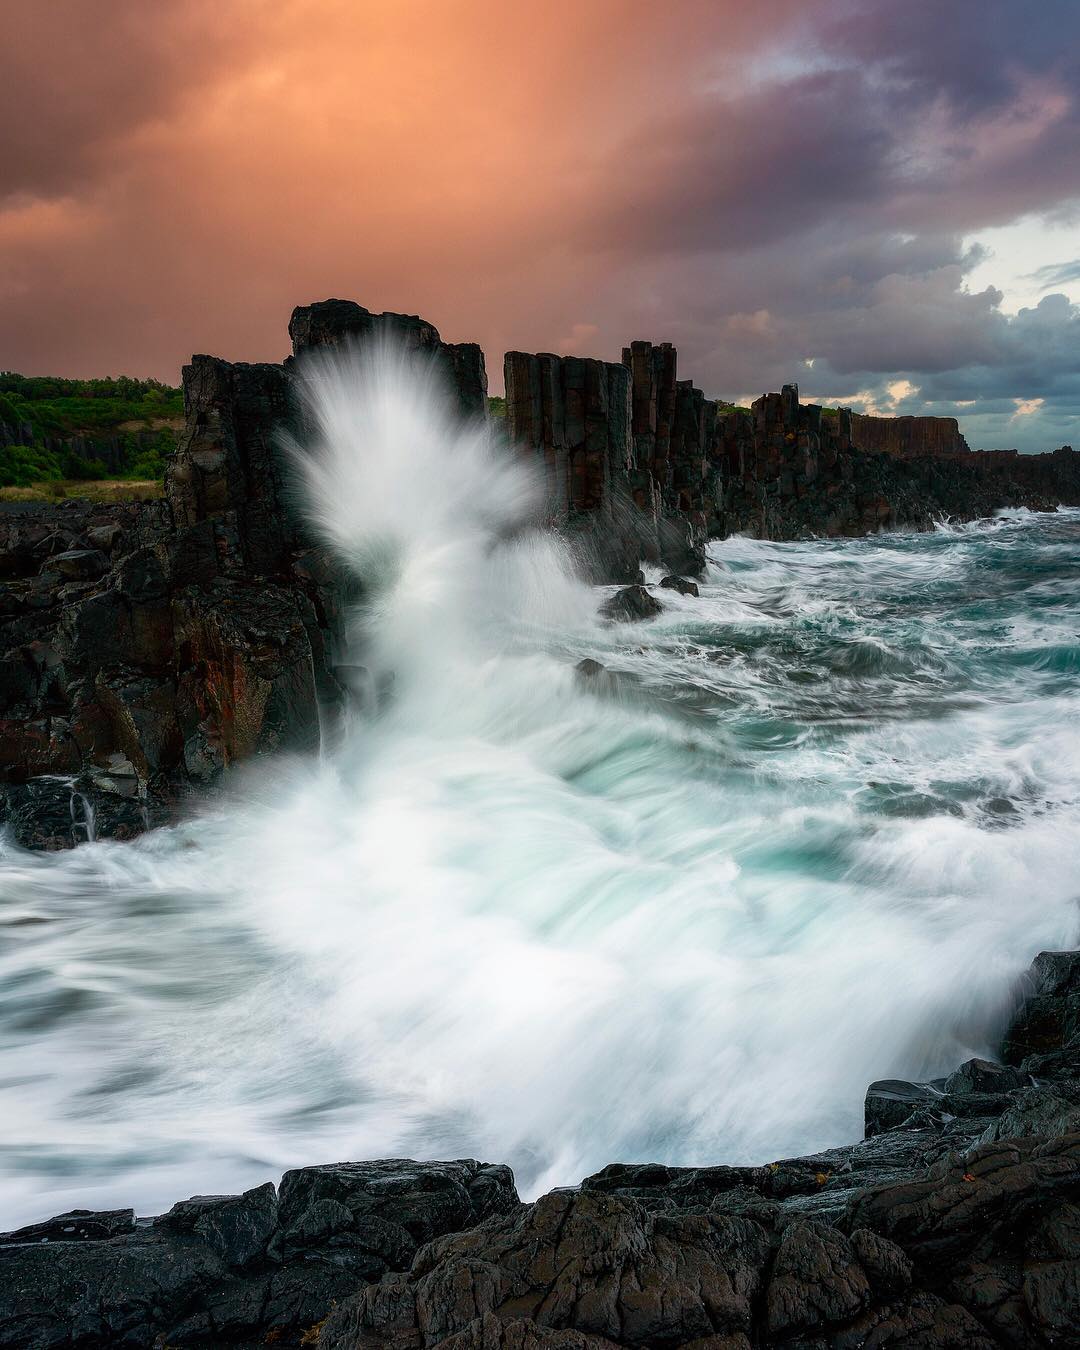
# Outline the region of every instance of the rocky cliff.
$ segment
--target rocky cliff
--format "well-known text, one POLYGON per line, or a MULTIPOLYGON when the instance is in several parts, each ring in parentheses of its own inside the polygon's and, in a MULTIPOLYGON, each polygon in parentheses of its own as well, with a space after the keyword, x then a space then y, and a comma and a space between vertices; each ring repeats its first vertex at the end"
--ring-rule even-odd
POLYGON ((886 453, 901 459, 928 457, 955 456, 969 451, 968 441, 961 435, 956 418, 918 416, 880 417, 852 413, 851 418, 851 442, 860 449, 877 453, 886 453))
POLYGON ((275 748, 312 749, 319 740, 320 712, 340 703, 344 695, 335 674, 335 651, 344 584, 327 552, 314 544, 290 494, 282 432, 302 435, 294 358, 311 349, 348 341, 362 356, 367 344, 387 339, 429 352, 442 365, 464 413, 478 414, 486 405, 486 377, 479 347, 442 344, 434 327, 413 316, 372 314, 352 302, 333 301, 295 310, 290 326, 295 357, 281 364, 250 365, 197 355, 184 370, 185 428, 168 468, 164 501, 108 507, 73 502, 58 506, 13 507, 0 515, 0 644, 0 799, 7 824, 20 842, 33 847, 67 847, 91 836, 124 838, 167 818, 189 790, 209 788, 230 765, 275 748))
MULTIPOLYGON (((431 324, 415 316, 372 313, 352 301, 333 300, 296 309, 289 326, 294 355, 281 364, 245 364, 197 355, 184 370, 185 427, 167 469, 164 501, 106 507, 75 502, 0 512, 0 809, 17 840, 34 847, 67 847, 91 835, 127 837, 169 816, 189 790, 208 790, 230 765, 276 748, 312 748, 319 737, 320 716, 345 698, 337 673, 340 619, 349 592, 329 553, 312 538, 292 494, 284 435, 304 444, 297 357, 347 343, 361 362, 374 345, 388 340, 431 355, 464 416, 486 416, 487 382, 483 352, 474 344, 447 344, 431 324)), ((947 435, 914 457, 859 448, 860 419, 801 403, 794 384, 740 409, 709 398, 680 374, 672 346, 635 341, 617 362, 511 351, 505 359, 507 452, 536 457, 547 485, 547 522, 564 532, 595 579, 635 583, 642 558, 691 574, 702 566, 707 538, 743 531, 770 538, 848 534, 989 514, 998 507, 1080 503, 1080 456, 1066 447, 1049 455, 946 453, 947 435)), ((892 438, 910 450, 920 420, 892 438)))

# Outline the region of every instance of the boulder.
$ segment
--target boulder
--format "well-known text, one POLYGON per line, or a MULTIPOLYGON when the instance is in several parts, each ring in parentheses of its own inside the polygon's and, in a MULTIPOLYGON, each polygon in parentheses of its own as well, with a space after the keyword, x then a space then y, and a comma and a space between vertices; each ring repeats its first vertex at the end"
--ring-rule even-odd
POLYGON ((699 593, 698 585, 694 582, 676 575, 669 575, 662 578, 658 585, 662 588, 675 590, 679 595, 698 597, 699 593))
POLYGON ((934 1083, 913 1083, 901 1080, 878 1080, 868 1087, 864 1102, 864 1125, 865 1137, 869 1138, 879 1133, 903 1126, 919 1108, 933 1107, 939 1103, 943 1095, 944 1079, 934 1083))
POLYGON ((286 1173, 279 1191, 270 1183, 236 1196, 195 1196, 150 1222, 136 1221, 130 1209, 97 1213, 79 1210, 0 1236, 0 1346, 7 1350, 34 1350, 73 1345, 91 1347, 176 1345, 213 1347, 240 1342, 295 1344, 343 1301, 367 1280, 408 1265, 420 1244, 518 1207, 510 1169, 467 1161, 442 1163, 388 1162, 338 1164, 286 1173))
POLYGON ((1003 1093, 1022 1087, 1028 1082, 1028 1076, 1013 1066, 994 1063, 983 1059, 974 1058, 965 1062, 944 1080, 943 1093, 954 1095, 978 1093, 1003 1093))
POLYGON ((1007 1032, 1002 1047, 1002 1057, 1009 1065, 1018 1065, 1028 1056, 1041 1055, 1060 1050, 1080 1036, 1080 952, 1043 952, 1038 955, 1023 982, 1021 1009, 1007 1032))
POLYGON ((96 549, 73 549, 52 554, 42 565, 42 570, 68 581, 93 581, 102 577, 108 569, 108 559, 102 550, 96 549))
POLYGON ((610 597, 601 605, 600 612, 601 616, 610 622, 636 622, 654 617, 663 611, 663 605, 642 585, 634 585, 623 588, 610 597))

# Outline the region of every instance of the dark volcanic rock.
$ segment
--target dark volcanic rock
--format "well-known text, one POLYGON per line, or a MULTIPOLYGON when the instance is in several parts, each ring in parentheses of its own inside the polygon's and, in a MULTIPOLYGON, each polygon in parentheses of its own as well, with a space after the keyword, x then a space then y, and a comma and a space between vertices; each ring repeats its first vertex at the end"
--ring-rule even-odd
POLYGON ((63 818, 70 798, 43 774, 79 780, 79 802, 92 802, 100 834, 126 838, 167 815, 191 786, 203 787, 237 762, 283 747, 305 750, 317 745, 322 711, 332 717, 347 695, 333 673, 342 637, 342 614, 357 588, 314 540, 294 497, 287 441, 304 442, 304 412, 297 381, 309 349, 349 346, 362 357, 374 344, 388 340, 431 354, 466 415, 486 413, 484 356, 474 344, 444 344, 433 326, 414 316, 374 315, 352 302, 330 301, 295 310, 290 328, 297 356, 280 365, 235 363, 200 354, 184 369, 185 427, 166 471, 165 501, 106 507, 77 501, 0 514, 0 781, 6 785, 5 817, 17 840, 30 847, 63 847, 89 835, 84 825, 63 818), (93 801, 89 787, 119 759, 131 767, 137 781, 129 802, 93 801))
POLYGON ((0 1233, 0 1246, 22 1243, 63 1242, 75 1242, 87 1240, 105 1240, 135 1231, 135 1216, 133 1210, 93 1211, 78 1209, 56 1216, 41 1223, 30 1225, 12 1232, 0 1233))
MULTIPOLYGON (((310 749, 317 742, 321 714, 333 726, 350 692, 333 672, 349 664, 343 618, 363 582, 348 576, 313 538, 291 489, 293 470, 286 445, 308 442, 302 387, 305 364, 323 350, 347 349, 363 360, 383 342, 400 344, 429 358, 443 374, 461 412, 481 418, 487 409, 484 355, 474 344, 446 344, 431 324, 414 315, 374 314, 352 301, 329 300, 294 310, 289 329, 295 354, 283 363, 234 363, 198 354, 184 370, 185 426, 165 474, 165 501, 106 506, 68 502, 0 511, 0 783, 27 791, 5 793, 7 819, 19 841, 33 847, 66 847, 88 832, 64 822, 61 794, 55 786, 29 786, 43 777, 99 782, 124 760, 136 777, 136 789, 124 805, 105 797, 97 811, 98 833, 122 837, 169 816, 192 787, 203 788, 236 763, 284 746, 310 749)), ((765 395, 750 410, 706 399, 679 377, 672 345, 632 342, 618 362, 509 352, 506 361, 508 447, 537 460, 548 488, 548 514, 595 580, 636 583, 604 605, 605 617, 620 622, 652 617, 659 603, 641 585, 641 559, 662 563, 673 572, 660 585, 690 596, 701 571, 708 536, 738 531, 775 538, 862 533, 902 525, 924 528, 944 513, 960 519, 988 513, 1001 506, 1045 507, 1080 501, 1080 456, 1067 447, 1046 455, 970 454, 943 418, 874 428, 861 438, 882 448, 881 454, 859 447, 860 422, 801 402, 794 384, 765 395)))
POLYGON ((467 1163, 433 1163, 420 1165, 407 1162, 387 1161, 306 1168, 284 1174, 281 1184, 275 1254, 287 1259, 315 1248, 335 1254, 339 1264, 358 1264, 369 1275, 405 1265, 420 1245, 438 1235, 473 1226, 491 1214, 503 1212, 517 1204, 512 1175, 508 1168, 467 1163))
POLYGON ((286 1173, 278 1193, 269 1183, 238 1196, 205 1196, 183 1201, 148 1225, 135 1223, 130 1210, 95 1214, 80 1210, 0 1237, 0 1346, 29 1350, 74 1345, 87 1347, 185 1345, 213 1346, 251 1340, 290 1345, 365 1281, 408 1265, 419 1244, 516 1208, 518 1201, 509 1169, 465 1161, 427 1164, 404 1161, 345 1164, 286 1173))
POLYGON ((154 1228, 163 1232, 193 1235, 215 1251, 230 1269, 242 1269, 263 1258, 277 1225, 278 1197, 273 1185, 268 1183, 238 1196, 198 1196, 179 1202, 167 1213, 154 1220, 154 1228))
POLYGON ((42 565, 42 570, 65 580, 96 580, 105 574, 108 567, 108 560, 104 553, 97 549, 74 549, 52 554, 42 565))
POLYGON ((864 1105, 865 1132, 867 1137, 904 1125, 915 1112, 922 1108, 932 1107, 940 1103, 943 1093, 944 1080, 931 1084, 919 1084, 898 1080, 881 1080, 870 1085, 866 1094, 864 1105))
POLYGON ((455 391, 461 412, 468 417, 486 416, 487 398, 487 380, 483 352, 476 344, 445 344, 435 327, 417 316, 392 313, 373 314, 355 302, 334 299, 295 309, 288 327, 295 357, 317 349, 349 347, 360 355, 372 344, 392 342, 408 350, 426 353, 440 366, 449 388, 455 391))
POLYGON ((662 578, 659 583, 661 588, 676 590, 679 595, 698 597, 699 589, 696 583, 679 576, 669 575, 662 578))
POLYGON ((319 1339, 332 1349, 363 1345, 362 1336, 372 1334, 371 1345, 392 1345, 394 1333, 413 1330, 422 1346, 442 1345, 457 1334, 475 1337, 484 1316, 532 1322, 538 1331, 573 1330, 615 1345, 648 1346, 685 1344, 701 1337, 747 1335, 752 1326, 752 1305, 762 1286, 769 1244, 765 1231, 753 1222, 709 1215, 653 1216, 632 1201, 596 1194, 555 1193, 513 1214, 469 1232, 431 1244, 419 1254, 410 1272, 386 1279, 334 1310, 319 1339))
POLYGON ((632 622, 652 618, 662 612, 664 606, 642 585, 627 586, 617 592, 603 603, 600 609, 601 616, 612 622, 632 622))
POLYGON ((162 802, 106 789, 84 776, 79 778, 41 777, 22 784, 0 784, 0 820, 19 844, 26 848, 49 850, 68 848, 90 839, 133 839, 152 825, 163 823, 165 817, 162 802))
POLYGON ((1022 1009, 1007 1033, 1002 1048, 1002 1055, 1008 1064, 1021 1064, 1026 1058, 1060 1050, 1080 1035, 1080 952, 1043 952, 1036 958, 1024 983, 1022 1009))
POLYGON ((972 1059, 963 1064, 943 1081, 944 1094, 959 1095, 978 1093, 998 1093, 1007 1092, 1025 1086, 1029 1080, 1028 1075, 1009 1065, 997 1064, 981 1059, 972 1059))

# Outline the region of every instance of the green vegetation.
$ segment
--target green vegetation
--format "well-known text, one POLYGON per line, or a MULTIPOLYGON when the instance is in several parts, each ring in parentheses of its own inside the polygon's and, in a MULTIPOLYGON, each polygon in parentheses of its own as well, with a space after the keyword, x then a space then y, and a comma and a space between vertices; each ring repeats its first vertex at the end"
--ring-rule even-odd
POLYGON ((497 396, 489 396, 487 401, 488 405, 488 412, 491 417, 505 418, 507 414, 505 397, 497 396))
POLYGON ((18 442, 0 450, 0 487, 26 487, 33 483, 127 479, 142 482, 161 479, 167 457, 175 449, 176 433, 183 421, 182 391, 155 380, 117 379, 72 380, 53 377, 26 377, 13 372, 0 372, 0 422, 18 442))
POLYGON ((19 445, 0 448, 0 486, 28 487, 38 481, 58 480, 64 476, 58 459, 54 454, 38 447, 19 445))
POLYGON ((164 484, 159 480, 149 481, 113 480, 95 481, 50 480, 35 482, 28 486, 0 486, 0 501, 55 501, 71 497, 105 503, 151 500, 163 496, 164 484))

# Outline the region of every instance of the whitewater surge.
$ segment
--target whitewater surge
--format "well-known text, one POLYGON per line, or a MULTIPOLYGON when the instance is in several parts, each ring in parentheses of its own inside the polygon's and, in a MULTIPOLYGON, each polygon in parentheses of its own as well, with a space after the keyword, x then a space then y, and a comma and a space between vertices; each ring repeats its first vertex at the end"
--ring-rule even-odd
POLYGON ((1010 983, 1040 948, 1076 945, 1080 824, 1080 512, 1013 516, 927 535, 781 545, 735 538, 715 545, 699 598, 658 591, 666 611, 651 625, 601 627, 595 613, 607 590, 581 584, 562 540, 529 527, 541 506, 532 472, 480 429, 456 426, 431 375, 389 356, 366 372, 328 363, 309 373, 315 440, 296 455, 313 521, 363 582, 348 657, 369 674, 345 730, 317 758, 264 760, 192 820, 129 844, 101 842, 53 857, 0 848, 0 1228, 80 1205, 156 1211, 184 1194, 241 1189, 296 1164, 385 1156, 474 1157, 513 1164, 524 1194, 575 1181, 610 1161, 759 1162, 859 1138, 864 1087, 872 1078, 935 1075, 992 1048, 1010 1008, 1010 983), (616 691, 584 688, 573 668, 586 655, 620 673, 616 691))

